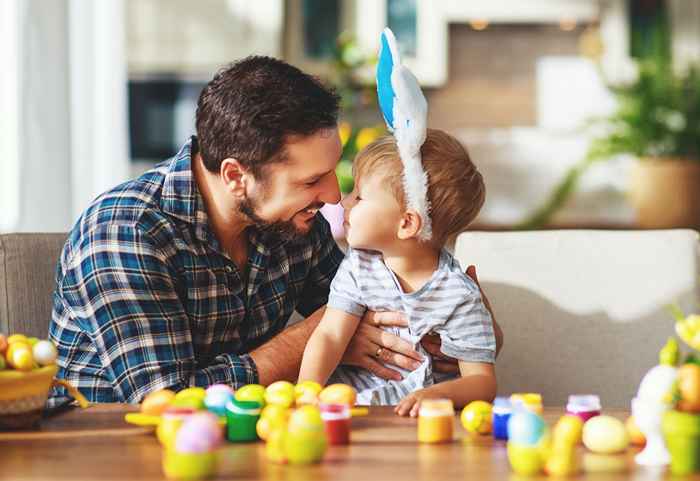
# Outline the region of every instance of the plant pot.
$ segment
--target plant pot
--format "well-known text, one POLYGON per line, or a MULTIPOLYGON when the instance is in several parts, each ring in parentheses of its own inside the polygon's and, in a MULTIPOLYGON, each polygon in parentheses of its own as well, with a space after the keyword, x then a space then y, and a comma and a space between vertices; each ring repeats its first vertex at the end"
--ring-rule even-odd
POLYGON ((630 192, 630 198, 632 205, 636 208, 638 225, 643 228, 678 228, 682 227, 700 229, 700 161, 675 158, 645 158, 636 163, 631 173, 630 192))
POLYGON ((670 468, 673 475, 685 475, 700 471, 700 415, 682 412, 676 410, 672 410, 665 413, 662 424, 665 438, 667 446, 671 455, 671 463, 670 468))

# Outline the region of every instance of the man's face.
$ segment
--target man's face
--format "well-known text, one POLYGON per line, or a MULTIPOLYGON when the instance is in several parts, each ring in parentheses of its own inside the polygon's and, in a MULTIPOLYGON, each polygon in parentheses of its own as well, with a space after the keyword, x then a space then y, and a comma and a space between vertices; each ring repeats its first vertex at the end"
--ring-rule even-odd
POLYGON ((326 203, 336 204, 341 200, 335 169, 342 152, 342 147, 337 128, 322 130, 310 136, 304 137, 290 137, 285 144, 286 160, 266 167, 250 189, 246 199, 240 204, 240 209, 255 225, 263 230, 274 233, 286 239, 302 236, 309 232, 319 209, 326 203))

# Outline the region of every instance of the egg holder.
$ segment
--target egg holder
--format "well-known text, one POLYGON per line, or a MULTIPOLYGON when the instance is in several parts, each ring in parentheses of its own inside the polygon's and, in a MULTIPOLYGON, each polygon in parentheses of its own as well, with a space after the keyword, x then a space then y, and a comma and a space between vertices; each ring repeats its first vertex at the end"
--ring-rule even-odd
POLYGON ((82 409, 89 406, 88 402, 80 392, 64 380, 54 378, 59 368, 55 365, 49 365, 29 371, 7 370, 0 371, 0 430, 12 430, 29 428, 36 425, 42 417, 43 410, 52 386, 63 386, 71 396, 75 398, 82 409))

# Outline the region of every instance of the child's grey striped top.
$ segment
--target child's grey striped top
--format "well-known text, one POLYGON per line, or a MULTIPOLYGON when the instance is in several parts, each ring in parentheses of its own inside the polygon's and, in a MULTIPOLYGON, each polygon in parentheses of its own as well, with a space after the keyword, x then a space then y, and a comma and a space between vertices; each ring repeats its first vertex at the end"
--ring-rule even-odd
POLYGON ((495 358, 495 340, 491 317, 483 302, 479 289, 475 282, 463 272, 457 260, 444 249, 440 253, 438 267, 429 281, 419 290, 409 293, 404 293, 395 275, 385 264, 381 253, 365 250, 349 249, 331 285, 328 306, 359 316, 363 315, 367 309, 375 311, 400 311, 408 315, 408 328, 383 328, 409 341, 419 353, 424 354, 425 360, 415 371, 406 371, 394 366, 388 367, 398 370, 404 378, 400 381, 385 380, 364 369, 351 366, 339 366, 333 374, 329 382, 340 382, 352 385, 358 392, 358 404, 383 405, 395 405, 410 392, 432 385, 441 380, 432 371, 432 360, 420 344, 421 337, 431 332, 441 335, 442 353, 466 362, 482 362, 493 363, 495 358))

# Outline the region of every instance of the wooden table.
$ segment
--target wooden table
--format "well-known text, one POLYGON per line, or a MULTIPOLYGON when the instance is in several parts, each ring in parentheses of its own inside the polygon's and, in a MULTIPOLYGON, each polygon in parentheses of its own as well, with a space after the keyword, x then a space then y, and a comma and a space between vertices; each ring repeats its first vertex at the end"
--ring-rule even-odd
MULTIPOLYGON (((278 465, 266 461, 263 443, 228 444, 222 450, 218 479, 258 479, 301 481, 347 480, 351 481, 437 479, 442 481, 455 480, 520 480, 509 469, 505 444, 493 440, 491 436, 472 436, 465 433, 455 418, 457 440, 447 445, 419 445, 416 440, 416 419, 399 418, 388 408, 372 408, 369 416, 353 419, 353 442, 351 446, 329 448, 323 463, 306 467, 278 465)), ((96 405, 84 411, 74 410, 43 421, 40 428, 33 431, 0 433, 0 479, 44 480, 121 479, 149 480, 163 479, 161 467, 161 449, 151 429, 130 426, 123 421, 124 413, 137 410, 133 405, 96 405)), ((629 473, 613 475, 588 475, 577 479, 587 478, 599 480, 628 479, 663 479, 665 471, 645 469, 634 465, 633 456, 639 450, 631 447, 625 455, 629 468, 629 473)), ((561 409, 546 409, 545 418, 551 425, 562 413, 561 409)), ((626 413, 619 411, 607 413, 624 420, 626 413)))

